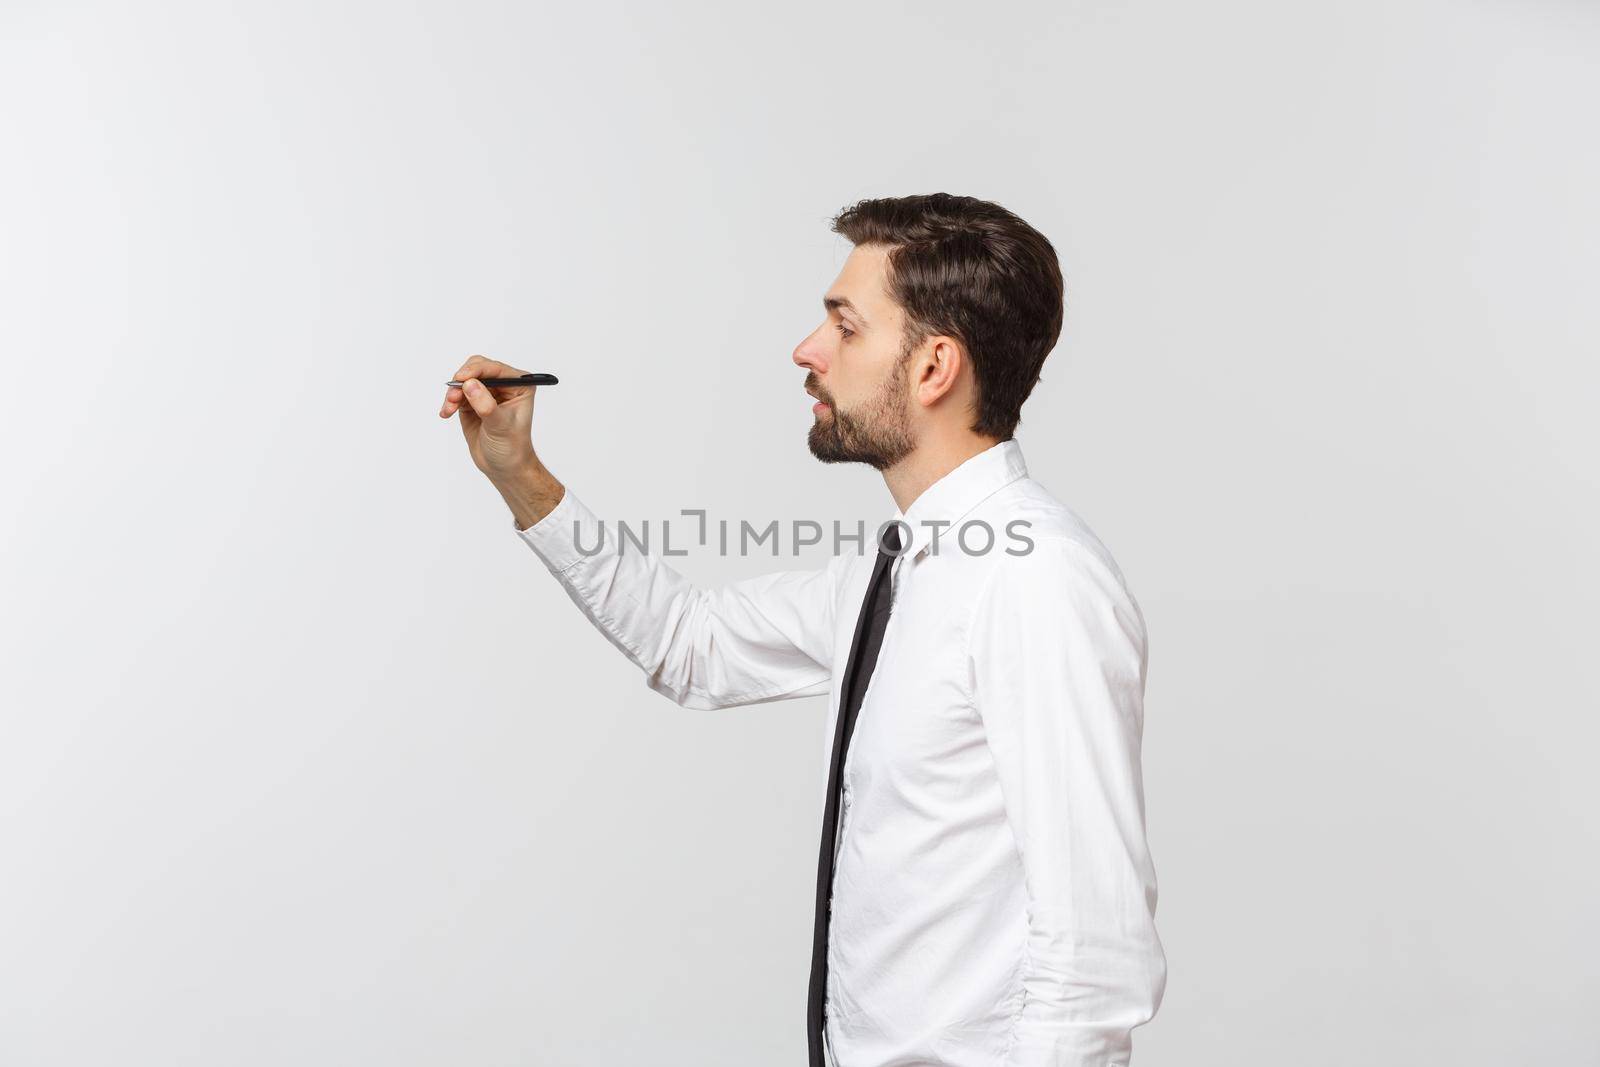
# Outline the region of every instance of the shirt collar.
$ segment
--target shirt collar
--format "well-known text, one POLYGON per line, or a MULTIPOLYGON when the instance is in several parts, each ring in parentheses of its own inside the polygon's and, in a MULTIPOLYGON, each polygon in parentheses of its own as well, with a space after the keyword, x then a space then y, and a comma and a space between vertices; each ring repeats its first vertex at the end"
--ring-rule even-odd
POLYGON ((948 552, 955 543, 961 519, 988 496, 1028 473, 1019 443, 1013 438, 996 444, 970 457, 925 489, 905 511, 896 506, 894 519, 907 525, 900 528, 901 539, 909 538, 910 547, 901 555, 914 559, 929 547, 936 532, 939 539, 938 552, 948 552))

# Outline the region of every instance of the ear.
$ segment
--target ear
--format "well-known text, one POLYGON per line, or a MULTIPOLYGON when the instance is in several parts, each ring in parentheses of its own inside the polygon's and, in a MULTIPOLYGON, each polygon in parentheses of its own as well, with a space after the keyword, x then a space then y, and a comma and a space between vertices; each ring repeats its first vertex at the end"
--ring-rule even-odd
POLYGON ((934 335, 925 339, 913 359, 912 371, 917 401, 926 407, 931 406, 955 389, 961 372, 967 361, 966 352, 959 341, 949 336, 934 335))

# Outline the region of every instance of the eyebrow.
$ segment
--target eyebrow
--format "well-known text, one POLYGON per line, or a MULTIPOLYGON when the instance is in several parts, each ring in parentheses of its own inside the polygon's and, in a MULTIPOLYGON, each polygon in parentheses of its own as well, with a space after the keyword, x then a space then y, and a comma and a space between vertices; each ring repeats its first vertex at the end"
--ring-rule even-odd
POLYGON ((824 307, 830 311, 842 308, 849 310, 863 325, 867 325, 868 321, 858 308, 846 297, 824 297, 823 302, 824 307))

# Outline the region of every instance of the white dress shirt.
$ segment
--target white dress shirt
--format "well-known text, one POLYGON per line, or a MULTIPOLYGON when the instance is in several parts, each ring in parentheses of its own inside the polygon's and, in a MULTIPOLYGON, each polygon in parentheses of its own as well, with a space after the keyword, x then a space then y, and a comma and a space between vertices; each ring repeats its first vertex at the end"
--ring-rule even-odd
MULTIPOLYGON (((892 564, 892 612, 851 739, 843 779, 828 955, 825 1041, 838 1067, 1110 1067, 1129 1063, 1132 1029, 1154 1017, 1164 992, 1167 964, 1154 922, 1157 884, 1145 832, 1140 754, 1147 650, 1144 619, 1109 552, 1081 519, 1028 476, 1019 445, 1010 439, 968 459, 894 514, 910 547, 892 564)), ((841 700, 841 681, 876 551, 874 526, 867 529, 864 550, 838 554, 822 569, 776 572, 714 588, 698 588, 657 556, 624 544, 568 490, 552 512, 520 534, 599 630, 644 672, 646 684, 686 708, 708 709, 827 694, 829 714, 822 752, 825 777, 841 700)))

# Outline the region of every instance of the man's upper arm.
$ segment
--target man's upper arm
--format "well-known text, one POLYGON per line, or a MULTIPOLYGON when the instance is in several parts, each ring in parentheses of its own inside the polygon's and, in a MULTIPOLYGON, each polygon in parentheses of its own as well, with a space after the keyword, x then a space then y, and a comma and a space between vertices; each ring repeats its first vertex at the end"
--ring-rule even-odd
POLYGON ((1089 548, 1064 538, 1039 539, 1030 555, 1000 559, 974 608, 968 646, 973 692, 999 777, 1006 813, 1023 865, 1028 905, 1027 965, 1023 977, 1025 993, 1007 1062, 1012 1067, 1120 1067, 1131 1054, 1131 1029, 1153 1017, 1164 991, 1167 965, 1154 923, 1157 883, 1145 836, 1141 759, 1146 643, 1143 616, 1117 576, 1089 548))
POLYGON ((655 554, 642 552, 636 543, 619 544, 616 531, 601 522, 569 489, 553 510, 518 536, 536 552, 591 622, 646 675, 646 685, 685 707, 707 709, 828 693, 831 680, 835 589, 843 556, 816 570, 779 571, 711 588, 698 587, 655 554))

